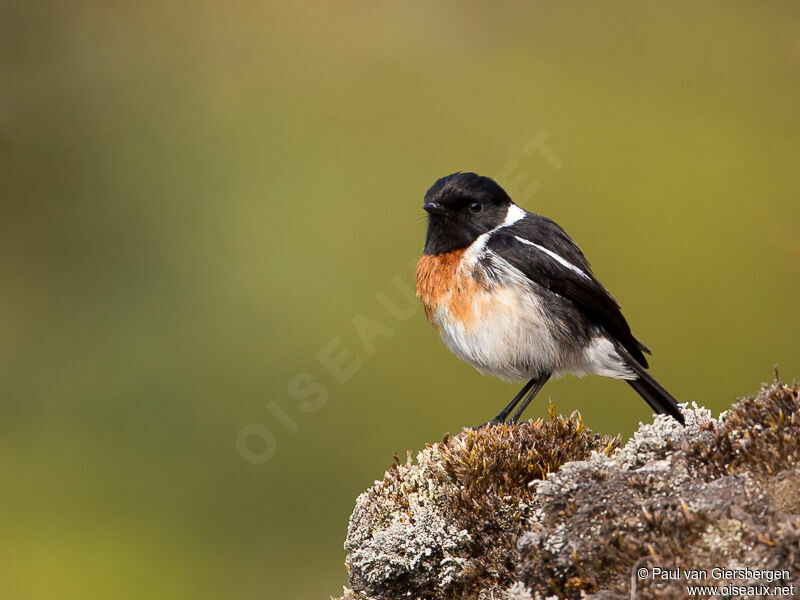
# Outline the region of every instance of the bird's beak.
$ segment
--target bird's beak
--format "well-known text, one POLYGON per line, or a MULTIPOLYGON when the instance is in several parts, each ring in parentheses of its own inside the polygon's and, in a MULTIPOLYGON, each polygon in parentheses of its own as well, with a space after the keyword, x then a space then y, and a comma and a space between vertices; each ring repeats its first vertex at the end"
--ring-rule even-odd
POLYGON ((447 210, 441 204, 430 202, 432 203, 425 203, 422 208, 427 212, 432 215, 444 216, 447 214, 447 210))

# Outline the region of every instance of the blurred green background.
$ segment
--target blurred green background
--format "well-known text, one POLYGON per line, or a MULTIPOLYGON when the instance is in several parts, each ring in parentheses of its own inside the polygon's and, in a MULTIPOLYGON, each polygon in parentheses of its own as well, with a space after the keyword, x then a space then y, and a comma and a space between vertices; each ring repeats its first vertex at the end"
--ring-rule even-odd
MULTIPOLYGON (((76 2, 0 3, 0 166, 3 181, 0 245, 0 527, 0 595, 4 598, 326 598, 346 582, 342 545, 354 500, 387 466, 392 455, 488 419, 517 388, 481 375, 449 354, 418 310, 396 319, 375 296, 382 292, 401 308, 409 303, 391 280, 412 285, 412 266, 423 245, 422 195, 435 178, 459 169, 497 176, 525 207, 558 220, 583 247, 600 278, 619 299, 636 334, 654 349, 653 372, 676 396, 722 410, 737 396, 755 392, 777 362, 785 379, 800 375, 798 296, 800 289, 800 3, 753 3, 433 3, 76 2), (316 354, 333 340, 362 365, 344 384, 319 362, 316 354), (301 399, 289 383, 302 372, 312 375, 328 395, 301 399), (353 324, 358 314, 376 320, 384 333, 365 349, 353 324), (562 167, 524 147, 536 134, 544 135, 562 167)), ((528 415, 544 416, 548 397, 565 413, 577 407, 593 429, 626 435, 649 416, 645 403, 620 381, 569 378, 549 384, 528 415)))

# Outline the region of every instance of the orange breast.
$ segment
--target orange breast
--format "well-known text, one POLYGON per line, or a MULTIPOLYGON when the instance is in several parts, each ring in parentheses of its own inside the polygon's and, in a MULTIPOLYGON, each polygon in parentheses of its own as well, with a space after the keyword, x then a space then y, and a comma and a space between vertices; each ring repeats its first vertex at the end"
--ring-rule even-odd
POLYGON ((416 269, 416 294, 422 301, 427 318, 435 328, 439 328, 433 317, 440 308, 446 309, 447 317, 459 321, 466 326, 470 324, 478 318, 475 308, 476 295, 482 290, 469 271, 461 266, 461 261, 467 249, 461 249, 441 255, 423 255, 418 262, 416 269))

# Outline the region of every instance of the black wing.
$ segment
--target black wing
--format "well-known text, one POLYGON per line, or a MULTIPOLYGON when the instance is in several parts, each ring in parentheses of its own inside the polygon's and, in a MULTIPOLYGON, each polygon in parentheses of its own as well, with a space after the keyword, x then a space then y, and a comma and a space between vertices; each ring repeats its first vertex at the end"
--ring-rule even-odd
POLYGON ((645 369, 649 365, 642 351, 650 351, 634 337, 616 301, 600 282, 595 279, 583 254, 571 238, 556 223, 537 215, 528 215, 524 220, 491 234, 487 248, 508 262, 534 282, 571 301, 595 323, 600 326, 626 349, 645 369))
POLYGON ((545 217, 528 212, 524 218, 510 226, 502 229, 502 232, 518 236, 528 241, 545 247, 588 274, 592 276, 590 265, 578 246, 566 232, 555 222, 545 217))

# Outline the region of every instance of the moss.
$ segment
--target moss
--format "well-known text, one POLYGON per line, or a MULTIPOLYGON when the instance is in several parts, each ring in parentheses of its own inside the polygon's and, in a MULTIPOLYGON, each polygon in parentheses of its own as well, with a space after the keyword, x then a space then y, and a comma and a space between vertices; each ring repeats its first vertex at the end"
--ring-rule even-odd
POLYGON ((467 430, 452 439, 445 439, 440 449, 443 467, 450 481, 467 492, 466 501, 485 498, 487 494, 516 495, 534 479, 543 479, 566 462, 587 458, 593 451, 601 451, 608 455, 619 446, 618 438, 594 434, 585 427, 580 414, 576 411, 568 418, 556 414, 554 406, 550 404, 550 421, 532 420, 518 425, 508 424, 485 426, 475 430, 467 430))
MULTIPOLYGON (((716 421, 707 409, 683 405, 686 427, 662 415, 644 426, 620 449, 616 438, 594 434, 584 427, 580 415, 558 416, 552 408, 550 419, 464 431, 425 448, 415 460, 396 457, 383 479, 358 498, 346 541, 351 588, 343 598, 350 600, 383 600, 409 598, 424 600, 510 598, 629 598, 633 566, 691 569, 749 565, 800 573, 800 500, 795 492, 800 484, 800 401, 797 385, 786 386, 776 381, 754 396, 742 399, 716 421)), ((637 580, 636 598, 686 598, 685 581, 637 580)))
MULTIPOLYGON (((792 492, 800 482, 797 421, 798 388, 777 382, 763 387, 757 396, 741 399, 720 420, 686 409, 688 427, 680 429, 658 417, 653 425, 645 425, 612 461, 565 465, 537 494, 539 508, 533 515, 531 532, 523 536, 520 577, 529 588, 542 594, 552 593, 561 598, 578 598, 595 593, 612 598, 630 597, 630 573, 635 565, 688 569, 735 565, 765 565, 797 572, 800 567, 797 550, 800 528, 795 527, 800 502, 792 492)), ((685 598, 685 582, 637 581, 637 598, 685 598)))
POLYGON ((459 592, 466 598, 476 598, 480 590, 490 586, 508 586, 513 584, 517 557, 516 541, 526 528, 535 492, 532 481, 541 480, 567 462, 586 459, 594 451, 610 454, 618 447, 618 439, 596 434, 586 429, 577 410, 568 418, 556 414, 554 407, 550 404, 550 421, 538 420, 516 425, 503 424, 467 431, 445 442, 440 449, 442 466, 450 484, 447 493, 448 511, 458 527, 471 533, 469 576, 463 579, 459 592))
POLYGON ((713 442, 709 444, 703 440, 691 441, 686 451, 697 472, 710 479, 726 474, 749 472, 773 474, 799 462, 800 458, 800 399, 797 382, 788 387, 777 380, 770 385, 765 385, 758 395, 740 400, 722 418, 719 427, 710 429, 713 434, 713 442))
POLYGON ((535 491, 529 484, 532 480, 541 480, 568 461, 585 459, 594 451, 610 453, 618 447, 618 439, 594 434, 586 428, 577 412, 568 417, 557 415, 552 405, 549 420, 529 421, 521 424, 488 426, 445 437, 440 443, 428 445, 413 462, 409 452, 404 462, 396 455, 384 478, 360 497, 351 521, 347 546, 351 586, 365 597, 384 598, 478 598, 486 589, 499 589, 513 585, 517 555, 516 541, 525 528, 531 513, 535 491))

